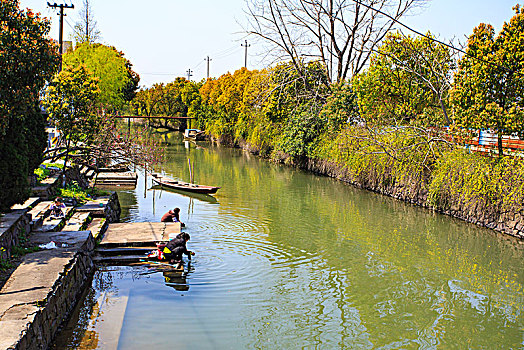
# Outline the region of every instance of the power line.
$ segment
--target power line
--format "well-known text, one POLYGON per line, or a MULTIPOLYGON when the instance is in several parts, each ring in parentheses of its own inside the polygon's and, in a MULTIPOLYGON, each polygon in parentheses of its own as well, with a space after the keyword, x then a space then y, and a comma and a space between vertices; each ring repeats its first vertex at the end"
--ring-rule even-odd
POLYGON ((500 68, 507 71, 511 73, 522 74, 517 71, 515 72, 508 68, 500 65, 496 63, 485 60, 472 55, 461 49, 424 34, 412 28, 396 19, 390 15, 384 12, 369 5, 365 4, 358 0, 351 0, 354 2, 365 7, 383 15, 387 17, 396 23, 397 23, 404 27, 410 31, 414 32, 414 33, 434 42, 441 44, 453 50, 455 50, 467 56, 477 60, 484 63, 500 68))
POLYGON ((168 76, 172 76, 177 74, 175 73, 139 73, 142 75, 156 75, 163 76, 161 75, 168 76))
POLYGON ((202 66, 203 61, 199 61, 197 64, 192 67, 192 69, 193 71, 199 67, 201 64, 202 66))
POLYGON ((65 20, 66 24, 70 27, 73 32, 75 31, 74 27, 73 27, 67 19, 68 18, 63 19, 65 20))
POLYGON ((223 50, 214 52, 211 54, 214 56, 220 56, 224 54, 228 54, 232 51, 236 51, 238 50, 238 46, 236 45, 234 46, 233 46, 223 50))
POLYGON ((227 57, 228 57, 237 53, 242 49, 238 47, 237 47, 228 52, 224 53, 223 54, 218 56, 216 55, 213 57, 216 59, 221 59, 227 57))

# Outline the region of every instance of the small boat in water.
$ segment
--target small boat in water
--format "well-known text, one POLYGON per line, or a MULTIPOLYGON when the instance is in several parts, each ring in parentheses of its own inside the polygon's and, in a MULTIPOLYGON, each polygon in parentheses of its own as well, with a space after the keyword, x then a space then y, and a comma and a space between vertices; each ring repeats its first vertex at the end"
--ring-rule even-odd
POLYGON ((190 198, 195 199, 212 204, 219 204, 218 200, 212 195, 204 193, 198 193, 185 191, 167 187, 156 184, 147 190, 161 190, 172 193, 176 193, 183 196, 190 198))
POLYGON ((209 194, 215 194, 220 187, 212 186, 200 185, 179 181, 165 177, 159 174, 154 173, 152 176, 153 181, 160 185, 160 186, 172 189, 190 192, 196 193, 209 194))
POLYGON ((200 141, 205 140, 205 133, 202 131, 198 129, 185 129, 184 136, 184 140, 200 141))

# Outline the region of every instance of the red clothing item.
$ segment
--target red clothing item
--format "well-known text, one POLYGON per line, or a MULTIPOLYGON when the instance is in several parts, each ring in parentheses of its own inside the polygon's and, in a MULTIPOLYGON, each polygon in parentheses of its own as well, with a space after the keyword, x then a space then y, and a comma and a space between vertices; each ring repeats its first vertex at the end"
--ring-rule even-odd
POLYGON ((178 216, 173 210, 170 210, 162 216, 161 221, 162 222, 180 222, 180 220, 178 216))

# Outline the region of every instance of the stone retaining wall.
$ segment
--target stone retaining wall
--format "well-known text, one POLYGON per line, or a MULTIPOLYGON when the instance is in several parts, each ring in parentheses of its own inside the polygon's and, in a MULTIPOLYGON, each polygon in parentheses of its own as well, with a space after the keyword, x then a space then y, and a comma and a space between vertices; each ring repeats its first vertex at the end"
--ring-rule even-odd
POLYGON ((105 216, 107 222, 111 223, 115 222, 119 222, 120 220, 121 209, 117 193, 115 192, 114 192, 110 195, 109 200, 107 206, 106 205, 105 216))
POLYGON ((18 245, 20 241, 20 236, 29 232, 30 231, 31 215, 27 213, 27 210, 22 210, 4 214, 0 219, 0 260, 7 260, 11 255, 12 248, 18 245))
POLYGON ((43 180, 39 186, 32 187, 31 192, 32 190, 32 196, 39 197, 43 200, 48 200, 54 196, 60 184, 60 175, 53 175, 43 180))
POLYGON ((22 333, 17 343, 14 344, 8 348, 9 350, 42 349, 47 349, 55 336, 62 322, 66 320, 76 304, 78 299, 82 292, 94 269, 94 265, 90 252, 78 252, 70 262, 54 285, 46 300, 34 302, 42 304, 34 316, 32 322, 27 325, 27 329, 22 333))

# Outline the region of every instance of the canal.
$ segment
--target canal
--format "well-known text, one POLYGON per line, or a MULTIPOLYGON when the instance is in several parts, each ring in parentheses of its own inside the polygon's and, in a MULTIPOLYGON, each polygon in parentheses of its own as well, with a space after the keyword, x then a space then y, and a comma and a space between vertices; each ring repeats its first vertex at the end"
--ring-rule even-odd
POLYGON ((188 158, 194 163, 195 182, 222 187, 215 196, 192 196, 151 188, 151 179, 141 174, 136 190, 119 190, 123 222, 157 221, 169 209, 178 206, 191 238, 187 247, 196 252, 185 274, 175 273, 161 266, 111 266, 99 268, 71 320, 54 345, 55 349, 145 349, 389 349, 486 348, 515 349, 524 347, 524 270, 522 266, 524 250, 519 242, 467 223, 379 195, 354 188, 341 182, 261 160, 237 149, 219 148, 205 143, 200 146, 185 144, 178 133, 158 134, 168 145, 167 159, 161 170, 171 177, 189 181, 188 158))

